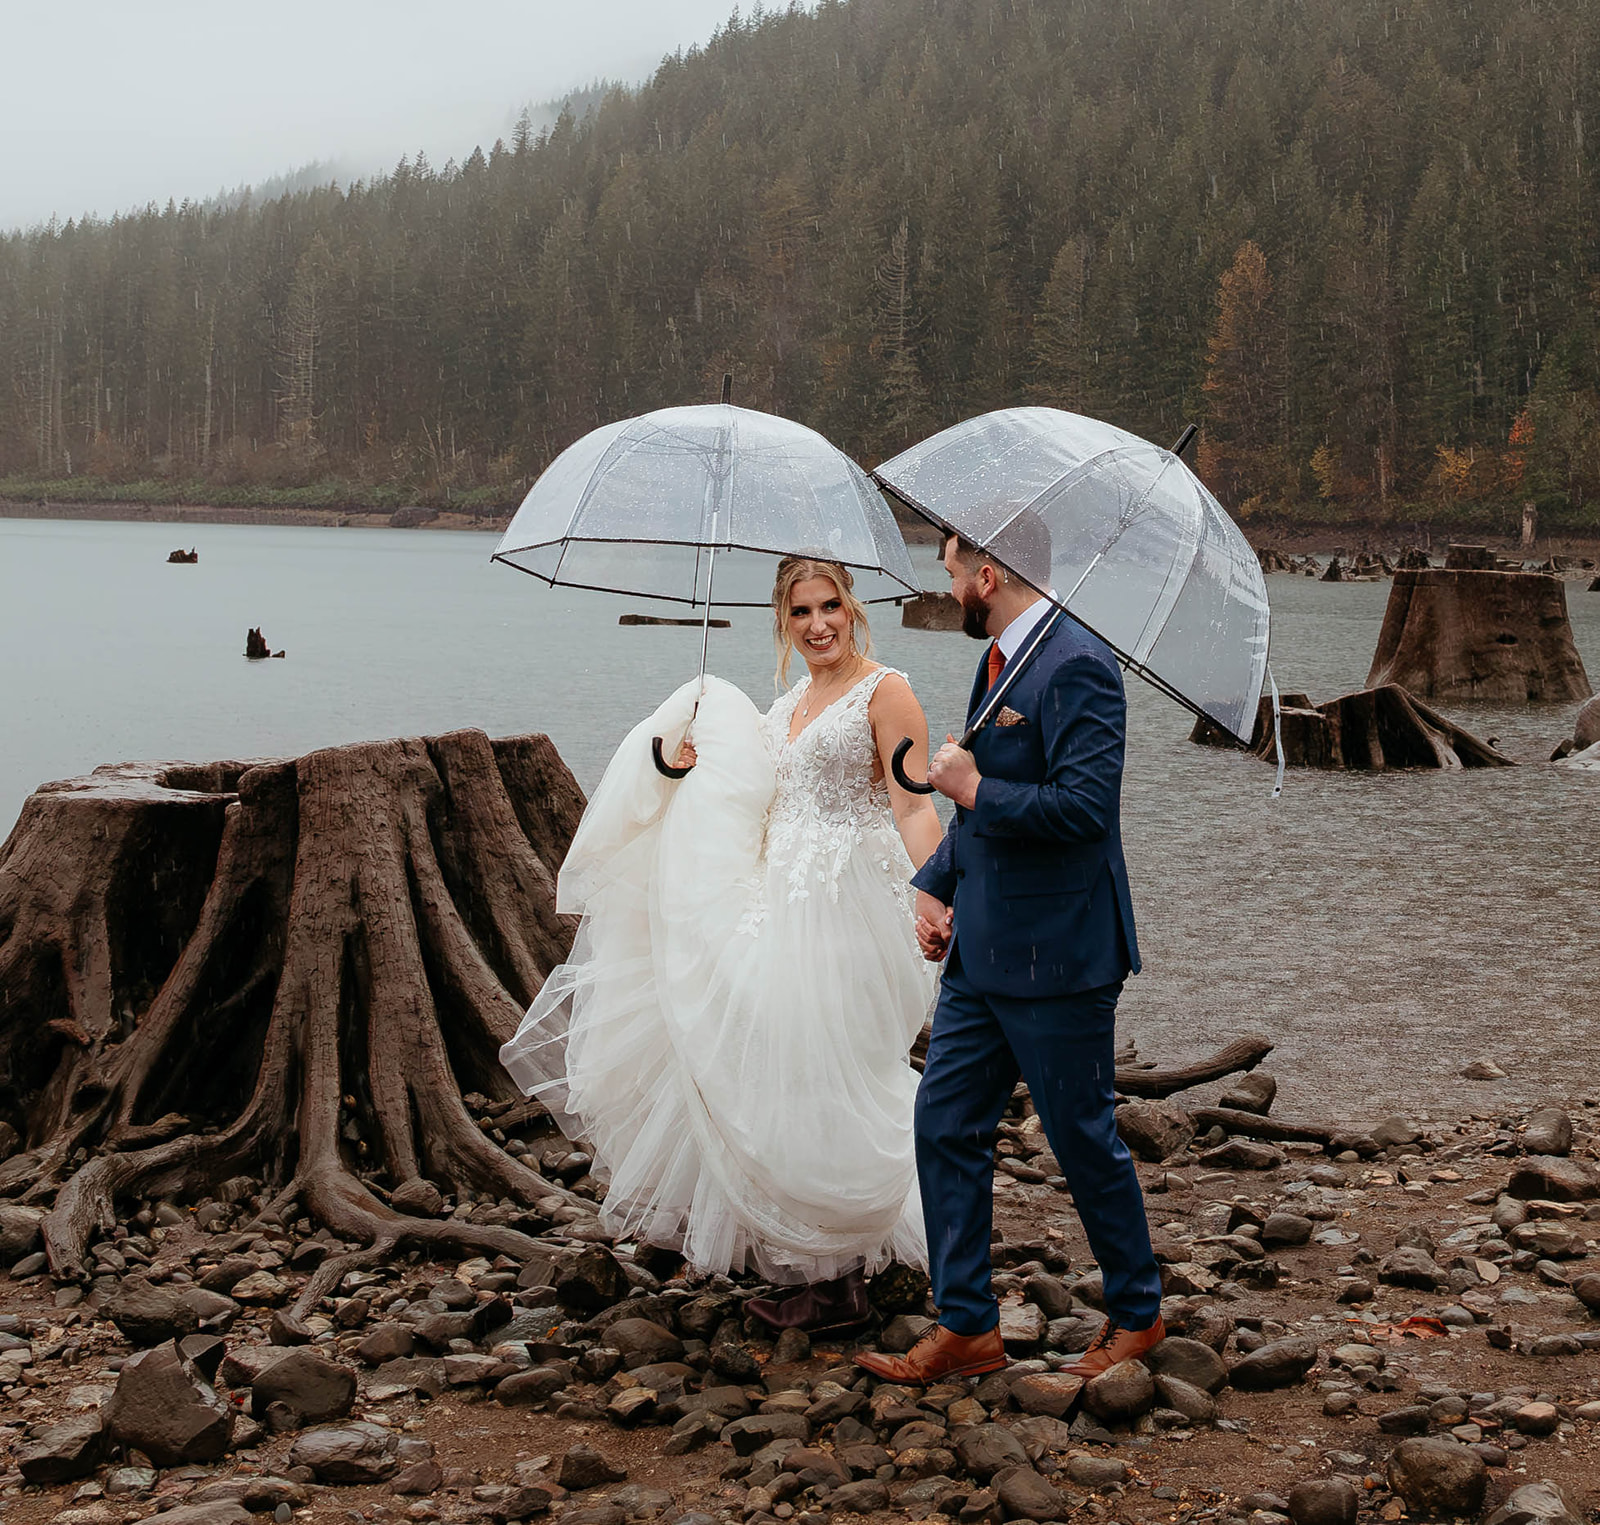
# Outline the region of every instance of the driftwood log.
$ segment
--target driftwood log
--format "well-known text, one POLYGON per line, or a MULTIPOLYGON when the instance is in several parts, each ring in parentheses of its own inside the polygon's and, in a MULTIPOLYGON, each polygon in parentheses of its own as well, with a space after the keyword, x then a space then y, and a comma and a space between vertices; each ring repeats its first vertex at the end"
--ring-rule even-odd
MULTIPOLYGON (((1119 1055, 1114 1074, 1114 1086, 1118 1093, 1143 1099, 1157 1099, 1237 1073, 1252 1070, 1274 1049, 1274 1043, 1260 1035, 1248 1035, 1233 1041, 1214 1054, 1187 1065, 1165 1068, 1128 1062, 1129 1055, 1119 1055)), ((921 1072, 924 1068, 932 1024, 926 1024, 913 1042, 910 1059, 913 1068, 921 1072)))
MULTIPOLYGON (((438 1189, 554 1210, 574 1199, 486 1136, 462 1095, 516 1099, 496 1056, 550 969, 567 954, 573 927, 554 911, 554 878, 582 813, 583 795, 547 737, 460 733, 332 748, 281 762, 114 766, 36 791, 0 851, 0 1121, 16 1130, 23 1152, 0 1164, 0 1194, 51 1208, 43 1229, 54 1274, 81 1275, 90 1237, 110 1227, 116 1199, 198 1196, 245 1169, 260 1173, 280 1214, 293 1204, 376 1260, 404 1244, 461 1247, 528 1258, 535 1242, 513 1226, 400 1213, 387 1200, 403 1185, 437 1201, 438 1189)), ((335 1257, 311 1279, 295 1308, 303 1313, 345 1272, 352 1257, 335 1257)))
POLYGON ((1216 1106, 1194 1108, 1189 1112, 1199 1130, 1222 1127, 1227 1133, 1272 1142, 1311 1142, 1333 1151, 1349 1148, 1365 1153, 1376 1152, 1369 1136, 1348 1126, 1309 1122, 1289 1122, 1236 1108, 1216 1106))
POLYGON ((1397 572, 1367 682, 1368 689, 1395 683, 1423 699, 1553 702, 1585 699, 1593 693, 1571 631, 1564 583, 1559 577, 1537 573, 1455 569, 1397 572))

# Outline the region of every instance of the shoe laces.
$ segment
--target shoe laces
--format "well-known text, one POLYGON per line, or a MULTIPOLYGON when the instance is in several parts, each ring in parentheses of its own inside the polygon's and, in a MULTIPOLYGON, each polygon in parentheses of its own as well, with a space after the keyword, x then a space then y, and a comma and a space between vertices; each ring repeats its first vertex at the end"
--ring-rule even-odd
POLYGON ((1087 1354, 1109 1345, 1122 1330, 1122 1326, 1113 1319, 1107 1318, 1085 1352, 1087 1354))

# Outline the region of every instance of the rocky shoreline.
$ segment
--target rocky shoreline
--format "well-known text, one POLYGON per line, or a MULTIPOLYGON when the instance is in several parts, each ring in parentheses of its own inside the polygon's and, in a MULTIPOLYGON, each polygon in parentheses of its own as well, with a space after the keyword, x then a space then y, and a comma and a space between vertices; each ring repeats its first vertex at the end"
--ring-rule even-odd
MULTIPOLYGON (((762 1339, 740 1312, 756 1283, 685 1280, 671 1254, 607 1241, 583 1196, 597 1192, 580 1151, 540 1162, 580 1196, 550 1201, 537 1256, 432 1260, 418 1252, 357 1265, 302 1324, 284 1312, 308 1274, 351 1249, 305 1219, 280 1220, 258 1181, 238 1177, 198 1204, 152 1202, 98 1240, 83 1279, 55 1281, 40 1246, 39 1208, 0 1205, 0 1392, 0 1515, 6 1522, 123 1525, 161 1512, 171 1525, 246 1525, 254 1517, 474 1524, 548 1518, 562 1525, 768 1525, 859 1516, 965 1525, 1079 1519, 1271 1525, 1488 1514, 1524 1485, 1549 1481, 1580 1514, 1600 1479, 1600 1267, 1595 1266, 1600 1114, 1590 1100, 1513 1119, 1483 1114, 1425 1132, 1400 1118, 1320 1144, 1271 1144, 1183 1124, 1173 1103, 1125 1105, 1167 1285, 1168 1342, 1077 1390, 1060 1369, 1100 1323, 1100 1291, 1057 1167, 1024 1103, 1004 1122, 996 1150, 996 1278, 1013 1365, 1001 1374, 917 1391, 874 1382, 850 1364, 853 1340, 762 1339)), ((874 1280, 880 1322, 861 1343, 904 1350, 927 1319, 925 1279, 901 1267, 874 1280)), ((425 1205, 440 1216, 510 1222, 514 1205, 441 1196, 425 1205)), ((489 1135, 512 1110, 475 1098, 489 1135)))

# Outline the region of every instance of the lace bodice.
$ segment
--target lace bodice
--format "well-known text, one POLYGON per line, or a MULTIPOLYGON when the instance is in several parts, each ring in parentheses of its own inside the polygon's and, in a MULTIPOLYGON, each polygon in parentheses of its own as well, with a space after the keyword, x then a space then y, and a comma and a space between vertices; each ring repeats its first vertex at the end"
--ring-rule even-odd
POLYGON ((869 841, 883 871, 904 880, 911 870, 895 828, 886 783, 872 780, 877 757, 868 710, 878 684, 895 669, 878 668, 815 717, 791 743, 789 733, 796 707, 812 682, 809 676, 776 700, 764 718, 763 732, 776 766, 776 789, 767 819, 766 848, 769 868, 785 872, 790 900, 803 899, 817 889, 836 899, 839 876, 852 853, 869 841))

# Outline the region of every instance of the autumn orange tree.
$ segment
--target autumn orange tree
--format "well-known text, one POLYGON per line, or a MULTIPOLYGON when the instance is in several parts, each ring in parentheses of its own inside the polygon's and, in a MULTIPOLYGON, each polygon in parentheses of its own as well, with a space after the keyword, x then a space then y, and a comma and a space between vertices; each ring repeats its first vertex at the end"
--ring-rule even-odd
POLYGON ((1225 504, 1247 514, 1250 502, 1285 487, 1283 440, 1286 400, 1283 336, 1274 301, 1273 284, 1262 249, 1249 239, 1240 245, 1232 264, 1219 281, 1216 318, 1207 349, 1203 390, 1206 402, 1205 433, 1199 457, 1202 476, 1225 504))

